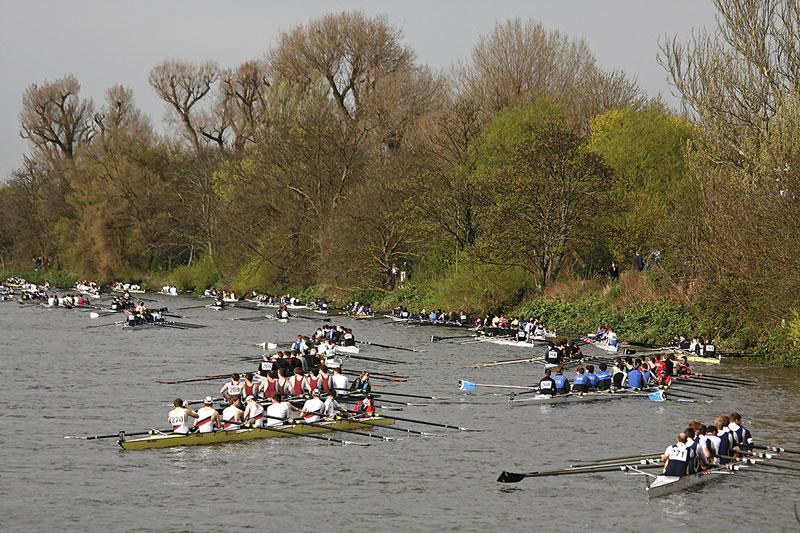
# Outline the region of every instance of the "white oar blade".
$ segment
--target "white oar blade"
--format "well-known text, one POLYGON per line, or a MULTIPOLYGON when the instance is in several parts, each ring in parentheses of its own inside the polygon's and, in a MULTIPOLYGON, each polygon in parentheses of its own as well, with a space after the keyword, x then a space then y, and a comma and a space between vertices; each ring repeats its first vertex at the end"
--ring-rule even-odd
POLYGON ((89 315, 90 319, 95 319, 99 318, 100 315, 96 312, 91 312, 89 315))

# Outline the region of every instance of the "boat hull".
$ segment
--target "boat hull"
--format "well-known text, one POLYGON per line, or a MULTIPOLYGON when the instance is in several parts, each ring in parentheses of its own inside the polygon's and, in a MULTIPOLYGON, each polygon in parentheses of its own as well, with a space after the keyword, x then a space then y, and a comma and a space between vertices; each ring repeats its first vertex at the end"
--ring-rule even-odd
MULTIPOLYGON (((333 422, 324 422, 325 427, 314 426, 299 424, 295 425, 281 426, 278 431, 256 428, 231 431, 218 431, 211 433, 195 433, 188 435, 182 435, 168 434, 128 440, 119 440, 118 444, 124 449, 129 451, 138 450, 217 444, 274 438, 283 438, 304 435, 334 432, 339 429, 362 429, 371 427, 354 420, 340 420, 333 422)), ((372 425, 394 425, 394 419, 386 417, 373 417, 364 420, 372 425)))

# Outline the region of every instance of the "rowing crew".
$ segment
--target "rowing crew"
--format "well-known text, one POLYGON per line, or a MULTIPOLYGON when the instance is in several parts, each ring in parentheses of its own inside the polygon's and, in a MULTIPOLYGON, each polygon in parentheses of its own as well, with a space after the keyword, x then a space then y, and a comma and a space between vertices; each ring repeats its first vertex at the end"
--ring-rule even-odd
POLYGON ((680 477, 708 470, 713 465, 723 465, 731 462, 737 449, 746 450, 753 442, 751 432, 742 425, 741 415, 735 412, 727 416, 717 416, 712 424, 705 425, 697 421, 690 422, 685 430, 677 435, 677 442, 666 448, 661 460, 665 462, 663 474, 667 476, 680 477))
POLYGON ((368 394, 372 391, 369 373, 362 370, 352 383, 347 375, 343 374, 341 366, 331 361, 332 373, 325 364, 318 367, 313 367, 307 376, 300 367, 294 367, 290 374, 285 367, 279 368, 265 372, 261 370, 257 381, 252 373, 246 373, 242 382, 238 373, 233 373, 229 381, 225 383, 219 391, 220 394, 229 399, 237 398, 241 399, 251 395, 257 398, 268 399, 277 392, 292 397, 310 396, 316 391, 326 394, 330 391, 353 391, 368 394))
POLYGON ((691 352, 698 356, 703 357, 716 358, 718 357, 715 344, 714 344, 713 340, 705 341, 702 337, 696 336, 689 340, 684 335, 679 335, 674 337, 670 345, 681 350, 691 352))
POLYGON ((128 308, 123 311, 126 315, 126 324, 131 327, 147 323, 161 323, 165 321, 164 313, 167 309, 166 308, 156 309, 150 309, 146 307, 143 301, 139 301, 132 308, 128 308))
POLYGON ((373 316, 373 311, 369 303, 359 303, 358 301, 347 303, 344 309, 346 314, 350 315, 365 316, 373 316))
POLYGON ((246 396, 244 407, 238 397, 228 400, 226 408, 220 410, 213 407, 214 401, 209 395, 204 399, 202 408, 195 411, 189 408, 183 400, 179 398, 174 400, 172 409, 167 416, 174 433, 187 434, 195 432, 208 433, 218 430, 234 431, 247 427, 261 428, 282 426, 289 418, 291 413, 298 413, 306 423, 319 423, 323 418, 332 418, 340 414, 355 418, 375 416, 375 409, 372 396, 368 395, 361 399, 351 413, 339 404, 336 393, 332 390, 327 393, 325 401, 321 400, 318 389, 305 402, 301 409, 295 408, 280 392, 272 395, 266 408, 252 395, 246 396))

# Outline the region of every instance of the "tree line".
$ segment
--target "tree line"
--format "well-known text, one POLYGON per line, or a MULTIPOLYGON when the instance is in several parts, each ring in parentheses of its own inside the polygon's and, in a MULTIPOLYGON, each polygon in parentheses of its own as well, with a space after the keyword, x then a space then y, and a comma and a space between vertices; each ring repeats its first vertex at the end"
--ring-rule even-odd
POLYGON ((137 106, 130 88, 111 86, 99 104, 81 93, 80 81, 71 76, 31 85, 23 94, 19 130, 30 146, 22 164, 0 189, 0 256, 6 269, 27 267, 31 257, 50 256, 62 269, 102 281, 191 268, 245 288, 319 287, 322 291, 389 290, 393 265, 411 263, 414 280, 445 277, 468 270, 491 273, 498 281, 512 271, 522 292, 540 293, 564 280, 591 277, 638 252, 659 252, 658 284, 716 318, 736 316, 735 326, 756 329, 757 320, 771 331, 792 318, 800 276, 795 243, 799 221, 796 185, 800 108, 796 99, 800 61, 800 10, 795 0, 716 0, 719 28, 687 39, 664 38, 659 56, 685 106, 678 112, 647 96, 626 72, 602 70, 586 43, 531 21, 509 20, 478 39, 470 55, 442 73, 420 63, 399 29, 384 18, 349 12, 328 15, 285 31, 262 57, 226 69, 212 62, 165 61, 153 67, 148 81, 167 109, 168 133, 161 136, 137 106))

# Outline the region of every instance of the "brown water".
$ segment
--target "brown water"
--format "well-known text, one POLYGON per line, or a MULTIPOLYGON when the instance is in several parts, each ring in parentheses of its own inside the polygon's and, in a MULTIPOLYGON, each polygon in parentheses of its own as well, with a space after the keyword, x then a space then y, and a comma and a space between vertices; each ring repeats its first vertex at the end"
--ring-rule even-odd
MULTIPOLYGON (((257 342, 290 340, 298 333, 310 333, 316 322, 299 320, 283 325, 272 322, 230 321, 230 317, 254 315, 245 310, 187 310, 185 321, 209 325, 198 330, 86 328, 91 322, 87 313, 1 303, 0 330, 3 334, 1 403, 5 408, 0 434, 0 526, 3 531, 196 531, 257 525, 265 530, 474 531, 630 531, 723 530, 798 531, 793 507, 800 499, 798 479, 745 472, 710 482, 699 490, 648 501, 643 479, 618 473, 533 479, 511 486, 495 482, 501 470, 526 471, 565 467, 572 461, 662 450, 691 419, 710 421, 716 414, 739 410, 758 441, 800 450, 799 373, 793 370, 762 368, 743 363, 708 368, 709 373, 757 379, 758 387, 714 391, 713 403, 658 403, 634 399, 571 405, 509 407, 505 395, 459 393, 457 380, 521 384, 538 381, 541 368, 527 364, 473 370, 471 362, 541 353, 542 349, 523 349, 484 344, 429 343, 430 335, 459 334, 445 330, 338 318, 365 340, 426 350, 421 354, 363 346, 361 355, 404 360, 413 363, 393 368, 412 377, 408 383, 391 385, 391 391, 450 397, 449 403, 405 408, 401 416, 482 428, 482 433, 443 432, 444 438, 409 437, 389 443, 371 439, 369 448, 330 446, 311 439, 278 439, 226 445, 131 452, 119 450, 113 439, 93 441, 65 440, 63 435, 112 433, 166 426, 167 402, 177 396, 195 400, 219 390, 220 382, 160 386, 155 379, 177 379, 250 368, 241 358, 258 353, 257 342)), ((377 370, 388 366, 350 360, 349 367, 377 370)), ((194 304, 189 300, 164 298, 172 308, 194 304)))

